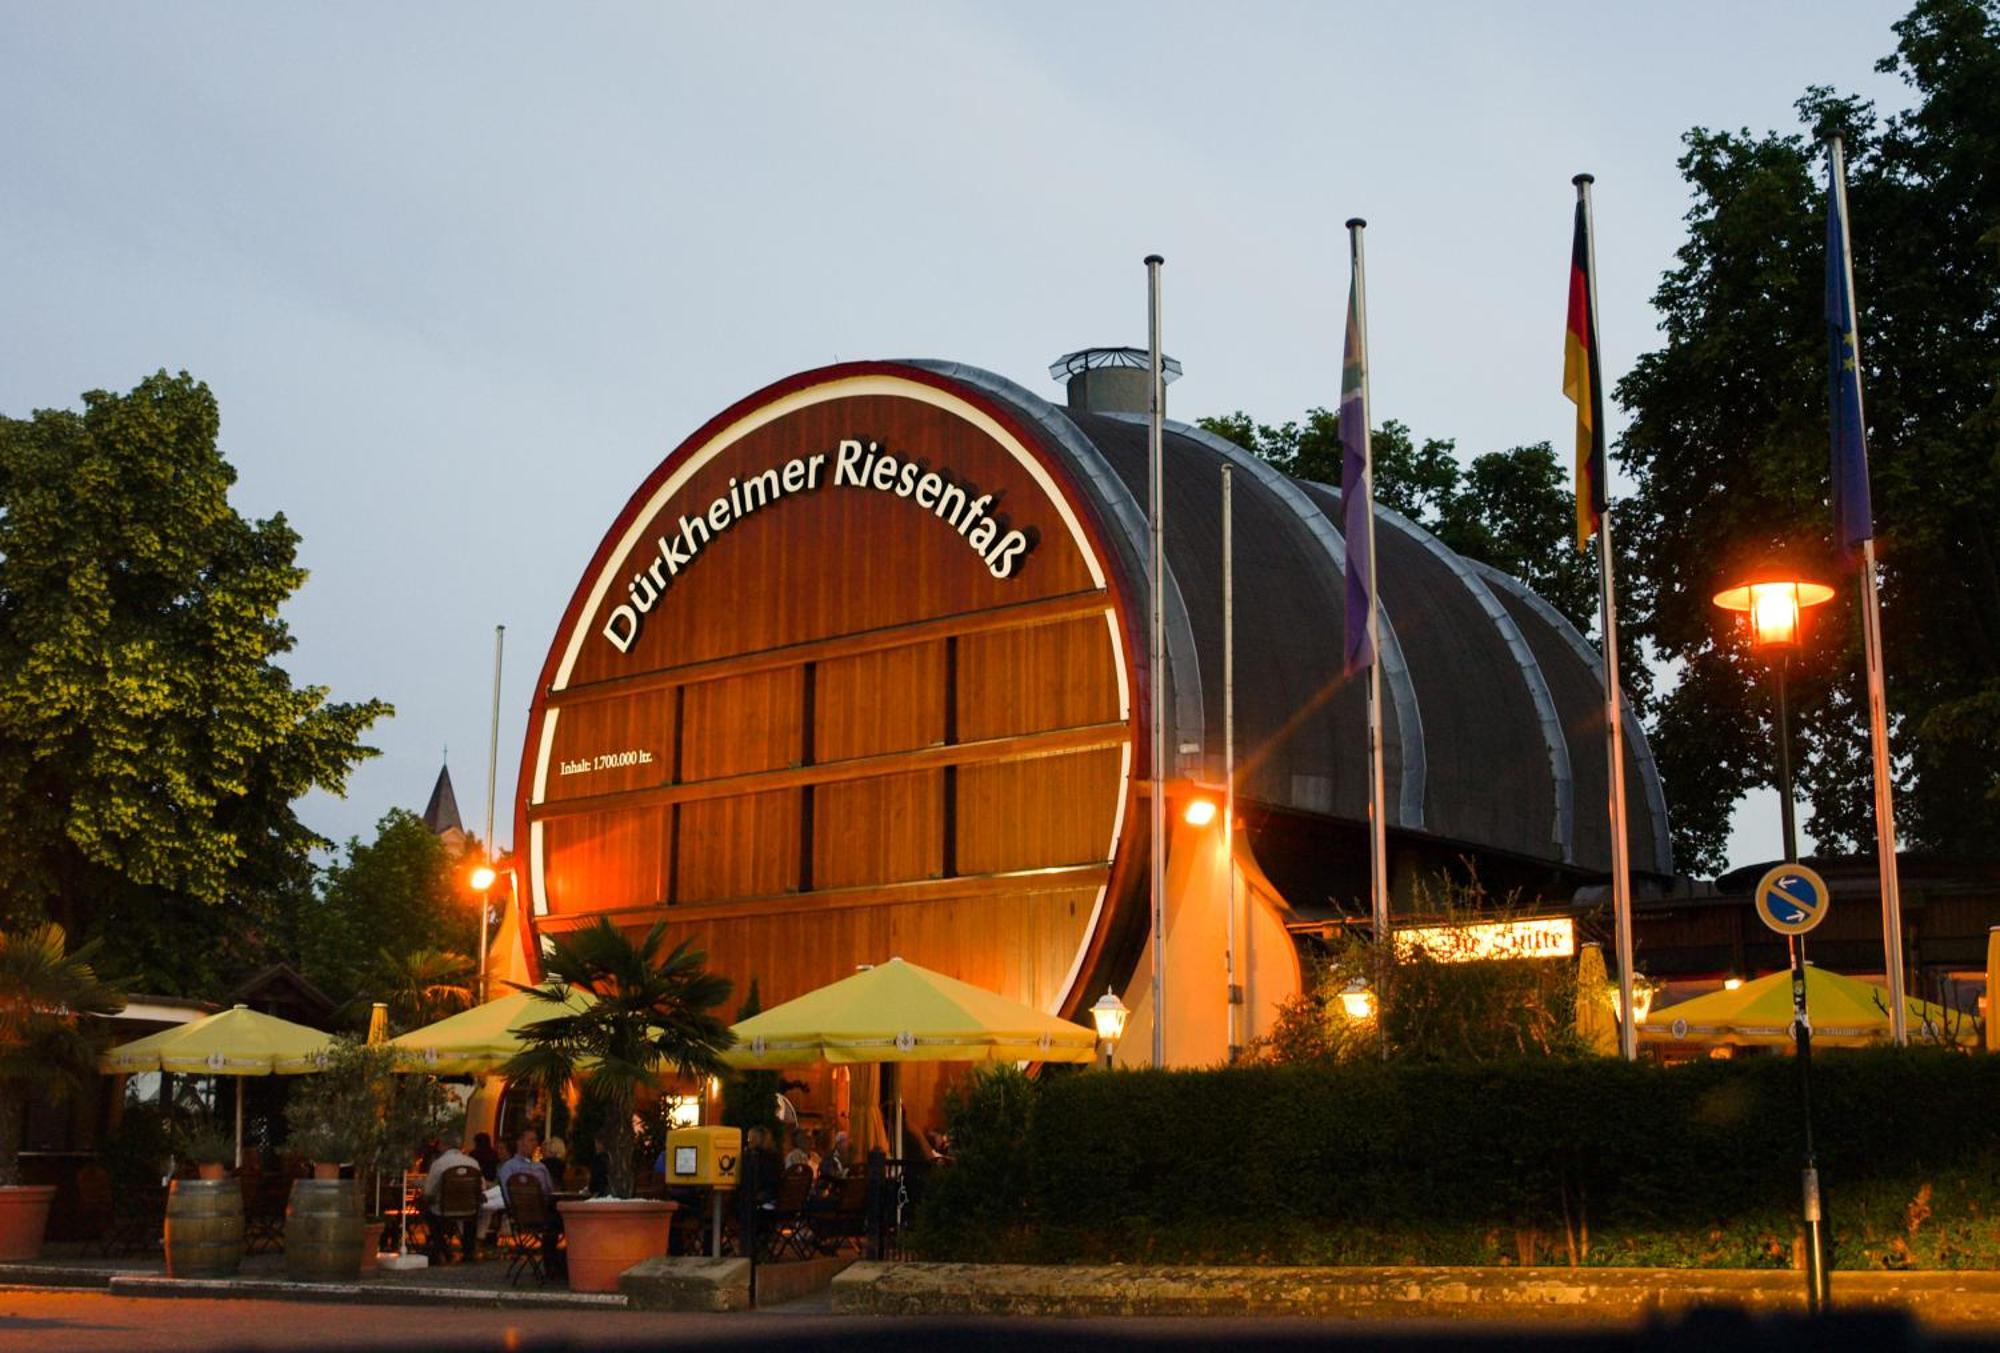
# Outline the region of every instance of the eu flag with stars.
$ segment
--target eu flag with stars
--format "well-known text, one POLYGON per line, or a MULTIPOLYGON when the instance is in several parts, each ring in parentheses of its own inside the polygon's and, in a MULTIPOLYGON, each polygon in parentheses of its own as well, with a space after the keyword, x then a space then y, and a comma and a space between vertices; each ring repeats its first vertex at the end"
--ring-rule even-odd
POLYGON ((1857 328, 1851 287, 1846 232, 1842 215, 1844 194, 1829 156, 1828 227, 1826 259, 1825 304, 1829 349, 1829 391, 1831 434, 1831 497, 1836 542, 1849 563, 1857 559, 1862 543, 1873 537, 1872 510, 1862 402, 1857 328))

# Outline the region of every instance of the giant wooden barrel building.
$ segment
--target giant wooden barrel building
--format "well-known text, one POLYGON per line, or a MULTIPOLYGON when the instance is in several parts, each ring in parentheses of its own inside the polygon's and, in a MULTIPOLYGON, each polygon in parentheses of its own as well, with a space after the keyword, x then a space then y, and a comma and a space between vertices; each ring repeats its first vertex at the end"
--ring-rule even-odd
MULTIPOLYGON (((1070 381, 1064 408, 988 372, 929 360, 843 364, 783 379, 718 415, 659 462, 618 515, 582 576, 539 676, 522 763, 516 837, 525 883, 520 923, 532 967, 535 939, 607 916, 634 928, 663 920, 769 1005, 896 954, 1073 1017, 1109 985, 1134 1002, 1146 944, 1148 708, 1166 701, 1176 792, 1221 778, 1220 467, 1234 467, 1240 864, 1273 925, 1359 899, 1365 886, 1363 692, 1340 677, 1343 548, 1337 490, 1288 479, 1229 443, 1175 422, 1166 440, 1168 669, 1157 686, 1146 671, 1145 379, 1129 349, 1072 353, 1051 373, 1070 381)), ((1594 653, 1553 609, 1513 579, 1463 559, 1386 510, 1378 519, 1391 833, 1402 875, 1465 854, 1553 896, 1608 870, 1601 718, 1594 653)), ((1640 870, 1671 873, 1662 795, 1642 734, 1629 737, 1633 859, 1640 870)), ((1220 987, 1220 963, 1205 956, 1198 984, 1220 987)))

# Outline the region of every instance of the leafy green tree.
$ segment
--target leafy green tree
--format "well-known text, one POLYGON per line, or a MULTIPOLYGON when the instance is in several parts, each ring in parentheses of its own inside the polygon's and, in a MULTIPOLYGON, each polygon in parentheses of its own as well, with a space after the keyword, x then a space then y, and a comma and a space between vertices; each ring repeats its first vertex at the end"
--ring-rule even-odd
MULTIPOLYGON (((1587 633, 1594 629, 1597 591, 1594 557, 1573 548, 1574 503, 1566 471, 1547 442, 1481 455, 1461 467, 1454 441, 1426 437, 1420 444, 1406 425, 1393 419, 1376 430, 1371 440, 1377 502, 1416 522, 1455 551, 1519 577, 1587 633)), ((1337 414, 1315 407, 1300 421, 1262 425, 1243 412, 1198 420, 1202 428, 1239 444, 1291 477, 1338 486, 1342 474, 1337 414)))
POLYGON ((299 923, 302 971, 332 997, 362 1009, 373 1000, 391 1001, 399 1018, 413 1018, 419 1005, 432 1009, 448 992, 415 999, 421 985, 452 986, 452 979, 434 972, 429 958, 419 962, 418 950, 462 955, 477 949, 477 902, 441 840, 413 812, 394 808, 380 819, 373 842, 350 839, 341 855, 324 870, 318 896, 310 901, 299 923))
POLYGON ((87 1017, 113 1015, 124 1008, 124 998, 99 976, 93 964, 98 946, 89 942, 71 951, 64 930, 51 922, 0 934, 0 1188, 20 1184, 19 1160, 29 1095, 37 1089, 61 1096, 95 1073, 97 1055, 105 1043, 101 1022, 90 1022, 87 1017))
POLYGON ((635 1177, 634 1116, 641 1091, 654 1086, 666 1072, 694 1079, 722 1071, 721 1053, 735 1041, 727 1025, 712 1012, 729 997, 730 979, 703 969, 704 954, 684 942, 663 956, 666 925, 659 922, 638 942, 606 918, 595 925, 556 937, 544 959, 545 984, 525 989, 533 998, 566 1008, 571 987, 584 987, 597 997, 587 1009, 544 1019, 522 1031, 524 1048, 501 1069, 506 1078, 540 1087, 553 1097, 572 1080, 581 1081, 581 1098, 601 1119, 611 1197, 631 1198, 635 1177))
POLYGON ((245 952, 283 943, 281 913, 271 898, 296 882, 320 839, 298 820, 291 805, 312 788, 341 793, 353 764, 373 753, 358 739, 390 707, 378 701, 331 703, 324 687, 297 687, 276 660, 294 643, 278 611, 306 577, 294 560, 299 538, 282 517, 246 521, 228 503, 234 472, 217 450, 218 405, 206 385, 161 371, 125 395, 90 391, 80 411, 42 409, 26 419, 0 418, 0 915, 13 925, 49 916, 79 935, 102 937, 108 957, 147 989, 170 993, 214 988, 217 938, 227 935, 245 952))
POLYGON ((1873 838, 1865 691, 1853 578, 1824 560, 1831 543, 1823 283, 1826 205, 1820 132, 1841 130, 1848 150, 1850 216, 1883 603, 1884 647, 1899 780, 1899 824, 1914 845, 1989 856, 2000 841, 2000 528, 1992 508, 2000 486, 2000 9, 1990 0, 1922 0, 1896 27, 1898 49, 1878 67, 1902 75, 1916 99, 1910 110, 1881 119, 1870 104, 1816 87, 1798 102, 1803 133, 1689 131, 1680 165, 1694 195, 1687 240, 1656 294, 1665 344, 1641 358, 1616 392, 1633 417, 1617 454, 1636 485, 1624 534, 1634 553, 1627 621, 1678 674, 1678 684, 1657 705, 1655 739, 1683 868, 1720 867, 1735 801, 1771 776, 1766 665, 1720 617, 1709 600, 1730 571, 1779 548, 1816 550, 1839 597, 1813 614, 1805 648, 1790 660, 1803 789, 1812 804, 1808 827, 1822 849, 1856 849, 1873 838))

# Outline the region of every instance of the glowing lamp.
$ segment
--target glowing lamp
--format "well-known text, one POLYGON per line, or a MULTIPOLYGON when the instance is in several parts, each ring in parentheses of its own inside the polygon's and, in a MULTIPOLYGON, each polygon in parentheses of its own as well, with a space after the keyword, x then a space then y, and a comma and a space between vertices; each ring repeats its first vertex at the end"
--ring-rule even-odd
POLYGON ((1210 798, 1196 798, 1189 802, 1184 811, 1184 820, 1189 826, 1199 828, 1208 826, 1216 819, 1218 812, 1217 804, 1210 798))
POLYGON ((471 870, 470 881, 473 890, 481 892, 486 892, 492 888, 498 877, 496 871, 488 865, 483 864, 471 870))
POLYGON ((1344 1012, 1350 1019, 1361 1021, 1373 1018, 1376 1007, 1376 997, 1365 981, 1355 978, 1342 991, 1339 998, 1344 1012))
POLYGON ((1715 594, 1713 603, 1724 610, 1744 614, 1749 626, 1753 647, 1760 649, 1790 649, 1799 645, 1804 610, 1831 600, 1835 591, 1828 585, 1796 576, 1795 571, 1779 565, 1768 565, 1754 571, 1752 576, 1715 594))
POLYGON ((1743 978, 1733 974, 1725 978, 1723 985, 1724 990, 1733 991, 1740 989, 1743 985, 1743 978))
POLYGON ((700 1121, 702 1102, 700 1095, 674 1095, 666 1097, 667 1122, 670 1128, 686 1128, 698 1126, 700 1121))
POLYGON ((1099 1040, 1107 1044, 1114 1045, 1122 1038, 1130 1011, 1111 989, 1107 990, 1090 1009, 1099 1040))

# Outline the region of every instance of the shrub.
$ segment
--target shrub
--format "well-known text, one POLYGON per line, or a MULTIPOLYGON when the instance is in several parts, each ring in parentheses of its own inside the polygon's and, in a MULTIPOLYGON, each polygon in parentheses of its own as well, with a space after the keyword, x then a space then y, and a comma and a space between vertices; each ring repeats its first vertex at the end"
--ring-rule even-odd
POLYGON ((927 1183, 912 1246, 920 1251, 936 1247, 968 1260, 996 1258, 1021 1245, 1029 1216, 1028 1140, 1034 1116, 1038 1085, 1012 1064, 986 1064, 946 1091, 944 1112, 952 1148, 952 1164, 933 1173, 927 1183))
MULTIPOLYGON (((926 1256, 1083 1261, 1334 1263, 1518 1263, 1790 1266, 1799 1200, 1800 1126, 1796 1064, 1772 1056, 1669 1068, 1604 1060, 1522 1060, 1485 1064, 1375 1063, 1077 1075, 1052 1079, 1022 1100, 986 1105, 984 1124, 1020 1134, 1015 1169, 982 1166, 983 1177, 956 1188, 953 1167, 920 1206, 913 1234, 926 1256)), ((2000 1058, 1889 1050, 1826 1054, 1815 1065, 1816 1139, 1839 1265, 1847 1267, 1918 1263, 1965 1266, 1993 1260, 2000 1156, 2000 1058)))

